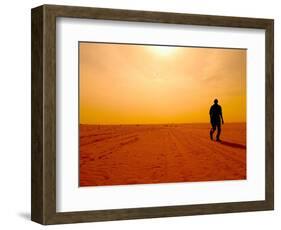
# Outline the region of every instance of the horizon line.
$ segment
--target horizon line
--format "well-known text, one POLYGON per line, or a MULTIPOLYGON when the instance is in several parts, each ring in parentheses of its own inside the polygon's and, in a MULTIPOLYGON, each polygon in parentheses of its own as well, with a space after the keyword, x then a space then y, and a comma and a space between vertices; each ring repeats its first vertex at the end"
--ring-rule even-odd
MULTIPOLYGON (((192 124, 210 124, 210 122, 192 122, 187 123, 104 123, 100 124, 86 123, 79 123, 79 125, 175 125, 192 124)), ((237 122, 224 122, 224 124, 231 124, 248 123, 245 121, 241 121, 237 122)))

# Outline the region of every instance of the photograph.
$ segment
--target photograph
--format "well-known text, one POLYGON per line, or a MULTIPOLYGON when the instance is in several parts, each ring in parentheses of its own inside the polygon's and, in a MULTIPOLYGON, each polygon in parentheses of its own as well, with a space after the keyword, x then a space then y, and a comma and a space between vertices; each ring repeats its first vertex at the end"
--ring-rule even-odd
POLYGON ((31 9, 31 207, 30 219, 44 225, 188 216, 274 210, 274 60, 274 14, 267 18, 249 13, 228 15, 226 11, 219 14, 203 11, 196 14, 189 10, 167 11, 134 10, 120 7, 116 8, 66 5, 53 5, 45 4, 31 9))
POLYGON ((150 44, 130 44, 104 43, 88 41, 79 41, 78 47, 79 51, 79 148, 79 186, 102 186, 146 184, 243 180, 247 180, 246 143, 246 69, 247 49, 216 47, 197 47, 150 44))

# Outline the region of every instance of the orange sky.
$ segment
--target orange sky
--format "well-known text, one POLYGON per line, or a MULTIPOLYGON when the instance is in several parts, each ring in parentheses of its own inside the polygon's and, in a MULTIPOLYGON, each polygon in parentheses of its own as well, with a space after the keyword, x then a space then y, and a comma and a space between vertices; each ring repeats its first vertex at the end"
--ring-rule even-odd
POLYGON ((214 98, 218 98, 222 108, 225 122, 246 122, 246 50, 238 49, 227 49, 180 47, 151 46, 92 43, 80 43, 80 124, 146 124, 169 123, 188 123, 209 122, 209 109, 213 102, 214 98))

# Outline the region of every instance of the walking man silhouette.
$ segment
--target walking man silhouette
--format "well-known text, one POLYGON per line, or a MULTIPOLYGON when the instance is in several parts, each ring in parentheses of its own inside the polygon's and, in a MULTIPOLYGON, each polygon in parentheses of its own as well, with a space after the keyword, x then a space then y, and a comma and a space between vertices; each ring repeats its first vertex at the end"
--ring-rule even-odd
POLYGON ((221 124, 224 124, 224 122, 222 114, 222 109, 220 105, 218 105, 218 100, 216 99, 215 98, 214 103, 211 107, 209 112, 210 118, 210 122, 212 127, 210 131, 210 137, 212 141, 213 139, 213 134, 216 130, 217 129, 216 141, 217 141, 221 142, 220 138, 221 128, 221 124))

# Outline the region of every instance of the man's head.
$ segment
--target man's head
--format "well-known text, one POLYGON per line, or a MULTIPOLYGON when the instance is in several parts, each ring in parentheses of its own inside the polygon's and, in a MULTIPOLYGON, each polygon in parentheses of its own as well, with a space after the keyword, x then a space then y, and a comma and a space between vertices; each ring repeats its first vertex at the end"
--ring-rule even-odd
POLYGON ((218 104, 218 99, 215 99, 214 102, 214 104, 218 104))

